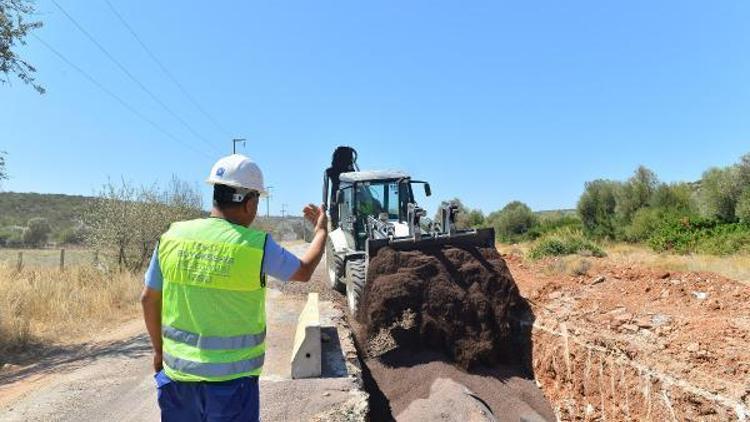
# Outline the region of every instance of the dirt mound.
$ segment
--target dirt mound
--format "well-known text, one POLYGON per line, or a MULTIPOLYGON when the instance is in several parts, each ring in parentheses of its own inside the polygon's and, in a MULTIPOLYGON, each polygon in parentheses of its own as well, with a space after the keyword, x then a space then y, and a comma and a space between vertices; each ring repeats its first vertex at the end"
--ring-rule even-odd
POLYGON ((442 246, 420 251, 396 251, 390 248, 381 249, 369 263, 367 281, 357 317, 363 328, 360 336, 366 338, 368 356, 378 356, 397 348, 409 348, 441 351, 462 368, 467 369, 479 364, 488 366, 518 360, 511 338, 510 313, 521 301, 517 287, 503 259, 494 248, 464 248, 442 246))
POLYGON ((433 390, 438 379, 446 379, 463 386, 474 393, 474 397, 489 408, 489 412, 499 421, 555 421, 555 413, 533 380, 526 377, 524 372, 513 366, 500 366, 493 368, 478 368, 472 373, 465 372, 447 361, 447 357, 440 353, 432 351, 415 351, 402 348, 377 358, 370 358, 365 361, 368 373, 377 384, 377 391, 373 394, 379 394, 389 398, 387 405, 371 406, 371 419, 379 421, 398 420, 439 420, 443 421, 458 420, 467 421, 471 420, 458 403, 449 403, 445 397, 433 390), (424 413, 415 419, 408 419, 409 407, 421 407, 425 402, 429 402, 430 412, 424 413))

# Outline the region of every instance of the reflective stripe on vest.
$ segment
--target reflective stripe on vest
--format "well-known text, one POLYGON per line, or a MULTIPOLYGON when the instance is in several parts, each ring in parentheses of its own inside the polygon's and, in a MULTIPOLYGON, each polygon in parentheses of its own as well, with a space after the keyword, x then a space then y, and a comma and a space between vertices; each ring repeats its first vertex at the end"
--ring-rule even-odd
POLYGON ((249 348, 255 347, 263 343, 266 335, 266 330, 260 333, 227 337, 213 336, 205 336, 187 331, 168 326, 162 326, 162 333, 163 337, 171 339, 175 341, 206 350, 219 350, 249 348))
POLYGON ((163 360, 166 365, 175 370, 200 377, 215 378, 231 376, 235 374, 246 373, 261 369, 264 363, 264 354, 251 359, 226 363, 205 363, 186 360, 175 357, 167 353, 163 353, 163 360))
POLYGON ((177 381, 224 381, 246 376, 259 376, 264 362, 266 328, 265 309, 265 281, 261 271, 266 237, 265 233, 232 224, 223 219, 209 218, 176 223, 162 236, 159 245, 158 258, 164 281, 162 293, 162 330, 164 369, 167 376, 177 381))

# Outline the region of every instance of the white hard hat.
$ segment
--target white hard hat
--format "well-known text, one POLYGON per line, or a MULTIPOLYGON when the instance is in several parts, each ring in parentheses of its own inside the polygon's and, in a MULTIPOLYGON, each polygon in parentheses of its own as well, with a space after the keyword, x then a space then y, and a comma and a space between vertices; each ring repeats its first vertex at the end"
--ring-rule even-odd
POLYGON ((206 182, 213 185, 219 184, 241 189, 253 190, 261 193, 265 193, 263 174, 257 164, 248 157, 238 154, 233 154, 220 159, 215 163, 206 182))

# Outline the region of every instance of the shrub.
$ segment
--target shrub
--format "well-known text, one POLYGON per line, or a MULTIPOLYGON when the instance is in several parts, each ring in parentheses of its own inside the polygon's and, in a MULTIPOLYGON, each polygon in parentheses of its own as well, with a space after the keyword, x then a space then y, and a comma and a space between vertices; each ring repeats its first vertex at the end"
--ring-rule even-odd
POLYGON ((64 229, 58 233, 57 233, 56 237, 59 243, 64 244, 76 245, 83 244, 85 241, 87 234, 86 228, 82 225, 78 225, 77 227, 71 227, 64 229))
POLYGON ((24 230, 23 235, 23 243, 28 246, 38 247, 46 244, 50 233, 51 233, 51 228, 47 219, 38 217, 37 218, 33 218, 28 221, 27 226, 24 230))
POLYGON ((731 255, 739 253, 746 253, 750 252, 750 225, 733 224, 729 225, 726 224, 719 226, 710 233, 705 236, 700 237, 695 248, 695 252, 713 255, 731 255))
POLYGON ((0 237, 4 237, 4 246, 15 248, 24 246, 23 237, 23 233, 26 227, 18 226, 9 226, 2 229, 2 234, 0 237))
POLYGON ((568 228, 572 230, 582 230, 583 226, 580 218, 574 214, 567 214, 559 211, 552 214, 545 214, 538 216, 535 223, 526 235, 530 239, 536 239, 548 233, 557 231, 563 228, 568 228))
POLYGON ((618 182, 602 179, 589 182, 586 182, 584 191, 579 200, 577 206, 577 210, 582 222, 585 232, 590 235, 595 237, 602 238, 606 237, 611 238, 615 238, 615 223, 616 193, 622 184, 618 182))
POLYGON ((582 276, 587 274, 591 267, 591 262, 585 258, 581 258, 571 263, 569 271, 570 274, 576 276, 582 276))
POLYGON ((695 217, 669 218, 665 219, 654 231, 648 240, 648 245, 658 252, 671 252, 683 254, 695 252, 717 255, 724 255, 750 251, 750 224, 740 223, 725 223, 717 218, 695 217))
POLYGON ((529 252, 529 257, 533 259, 537 259, 548 256, 559 256, 577 254, 585 256, 590 256, 601 257, 606 256, 604 250, 595 243, 587 238, 580 230, 563 229, 556 232, 550 233, 537 240, 529 252))
POLYGON ((488 219, 495 229, 497 237, 504 241, 517 241, 530 230, 535 223, 536 218, 531 209, 525 203, 518 201, 512 201, 506 205, 503 209, 490 215, 488 219))
POLYGON ((678 222, 685 218, 689 219, 697 216, 687 210, 683 210, 672 208, 642 208, 636 212, 631 223, 624 229, 622 239, 629 242, 644 242, 649 240, 660 227, 671 222, 678 222))

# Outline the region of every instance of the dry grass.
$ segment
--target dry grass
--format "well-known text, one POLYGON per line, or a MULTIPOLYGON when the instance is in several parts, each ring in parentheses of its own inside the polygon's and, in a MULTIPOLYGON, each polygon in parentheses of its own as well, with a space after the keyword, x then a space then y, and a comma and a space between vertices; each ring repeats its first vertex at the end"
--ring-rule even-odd
POLYGON ((40 341, 47 343, 68 343, 92 336, 97 331, 137 315, 139 307, 137 298, 142 287, 141 277, 126 273, 107 273, 88 266, 69 267, 63 273, 56 269, 39 268, 27 269, 17 272, 13 266, 0 264, 0 352, 22 352, 27 346, 40 341))
MULTIPOLYGON (((643 266, 668 271, 695 272, 708 272, 718 274, 750 285, 750 255, 742 254, 727 256, 701 255, 697 254, 683 255, 659 253, 642 246, 620 243, 611 243, 603 245, 608 256, 604 258, 597 258, 598 262, 609 262, 636 267, 643 266)), ((564 274, 575 275, 576 269, 584 258, 574 255, 561 257, 549 265, 548 272, 555 274, 564 274)), ((495 245, 501 253, 528 256, 531 243, 526 242, 512 245, 499 243, 495 245)))
MULTIPOLYGON (((17 264, 19 251, 23 254, 23 263, 24 267, 42 267, 57 268, 59 265, 60 249, 22 249, 0 248, 0 265, 5 264, 14 268, 17 264)), ((92 265, 94 258, 94 253, 92 250, 83 248, 65 248, 65 266, 92 265)))
POLYGON ((625 244, 613 244, 605 247, 609 255, 607 259, 620 264, 635 266, 639 265, 672 271, 709 272, 717 274, 748 284, 750 283, 750 255, 715 256, 711 255, 678 255, 657 253, 642 247, 625 244))

